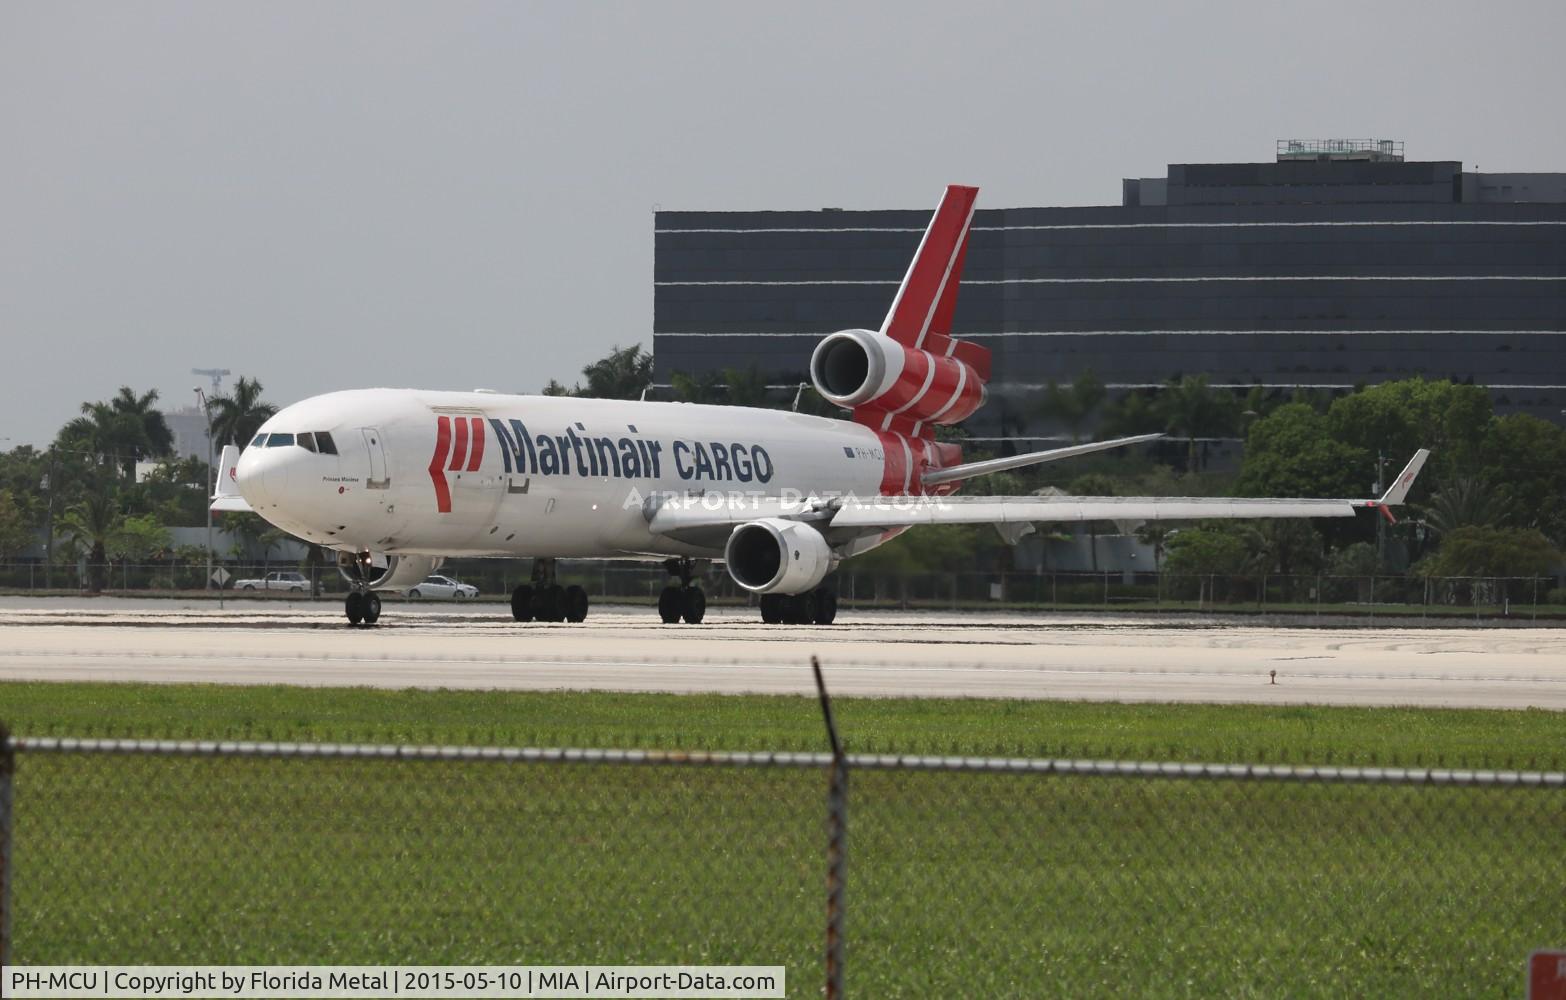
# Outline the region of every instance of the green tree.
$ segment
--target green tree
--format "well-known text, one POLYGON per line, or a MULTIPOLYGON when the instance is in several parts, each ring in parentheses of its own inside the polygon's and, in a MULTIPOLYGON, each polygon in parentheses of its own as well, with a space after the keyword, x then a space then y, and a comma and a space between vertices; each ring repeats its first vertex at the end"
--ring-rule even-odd
POLYGON ((695 375, 680 371, 673 372, 670 377, 672 389, 676 400, 685 403, 714 404, 722 402, 724 373, 714 369, 695 375))
POLYGON ((122 386, 110 403, 113 410, 124 417, 128 427, 135 425, 134 446, 124 460, 123 470, 127 481, 135 480, 135 462, 156 457, 168 456, 172 453, 173 436, 161 411, 154 406, 159 397, 158 391, 154 389, 139 395, 128 386, 122 386))
POLYGON ((96 468, 113 471, 128 481, 133 481, 136 456, 149 447, 142 424, 135 416, 117 409, 110 403, 100 401, 81 403, 82 415, 67 423, 57 435, 56 447, 67 452, 78 452, 91 455, 96 468))
POLYGON ((156 558, 162 558, 172 546, 172 535, 153 515, 123 516, 108 538, 106 546, 106 554, 109 558, 130 563, 137 563, 156 558))
POLYGON ((277 412, 277 407, 262 400, 263 387, 259 380, 241 376, 232 393, 213 396, 208 399, 208 414, 211 420, 214 448, 220 448, 229 444, 236 444, 242 451, 255 436, 260 427, 277 412))
POLYGON ((1250 550, 1250 566, 1254 575, 1264 576, 1276 573, 1287 577, 1304 572, 1316 572, 1324 562, 1322 538, 1307 519, 1277 518, 1248 522, 1238 526, 1238 533, 1250 550))
POLYGON ((1390 463, 1402 463, 1420 447, 1432 448, 1431 466, 1436 479, 1476 465, 1481 443, 1492 418, 1492 405, 1488 391, 1482 387, 1414 378, 1371 386, 1333 401, 1327 417, 1334 439, 1363 450, 1372 457, 1380 453, 1390 463))
POLYGON ((1493 527, 1506 522, 1509 516, 1507 497, 1478 477, 1458 475, 1449 478, 1421 509, 1425 524, 1438 534, 1444 536, 1464 527, 1493 527))
POLYGON ((1068 387, 1063 388, 1053 380, 1049 381, 1035 407, 1035 411, 1039 416, 1057 421, 1069 431, 1073 445, 1079 441, 1081 429, 1106 398, 1106 388, 1092 370, 1088 369, 1079 374, 1068 387))
POLYGON ((1557 547, 1566 546, 1566 429, 1527 414, 1511 414, 1497 418, 1486 428, 1482 448, 1481 478, 1489 483, 1498 484, 1520 526, 1539 528, 1557 547))
POLYGON ((1184 437, 1187 442, 1186 468, 1188 472, 1199 469, 1196 439, 1232 433, 1237 423, 1239 406, 1232 392, 1209 387, 1207 376, 1203 375, 1170 379, 1156 401, 1157 412, 1162 416, 1166 432, 1184 437))
POLYGON ((1248 433, 1244 457, 1236 487, 1240 495, 1268 497, 1357 497, 1366 494, 1372 467, 1364 449, 1342 443, 1333 436, 1327 418, 1302 403, 1288 403, 1253 422, 1248 433))
POLYGON ((1168 540, 1165 567, 1171 576, 1198 577, 1198 598, 1203 601, 1209 597, 1209 578, 1216 576, 1230 577, 1249 575, 1250 551, 1242 538, 1229 526, 1202 525, 1197 527, 1182 529, 1168 540))
POLYGON ((1548 575, 1553 566, 1561 562, 1562 556, 1537 529, 1506 528, 1469 525, 1457 528, 1445 536, 1437 553, 1418 564, 1415 571, 1422 575, 1440 577, 1536 577, 1548 575))
POLYGON ((1165 430, 1166 422, 1155 401, 1155 397, 1149 390, 1131 390, 1106 405, 1099 431, 1107 438, 1125 437, 1165 430))
POLYGON ((1155 561, 1155 572, 1161 572, 1163 558, 1169 541, 1179 530, 1168 521, 1148 521, 1137 527, 1134 534, 1141 543, 1152 548, 1155 561))
POLYGON ((0 489, 0 562, 13 560, 34 541, 35 533, 26 511, 17 503, 10 489, 0 489))
MULTIPOLYGON (((1116 482, 1109 477, 1099 473, 1088 473, 1079 476, 1072 481, 1068 490, 1071 495, 1081 497, 1107 497, 1116 495, 1116 482)), ((1089 520, 1083 525, 1090 537, 1090 564, 1094 573, 1098 572, 1097 555, 1097 543, 1100 533, 1109 522, 1101 520, 1089 520)))
POLYGON ((581 370, 587 384, 575 394, 590 397, 629 400, 639 399, 643 391, 652 383, 653 359, 651 354, 643 351, 639 343, 626 348, 613 347, 608 355, 586 366, 581 370))
MULTIPOLYGON (((684 372, 672 372, 670 379, 675 398, 680 402, 743 406, 761 408, 775 408, 782 402, 781 397, 774 397, 767 387, 767 380, 753 364, 746 369, 730 368, 719 370, 710 370, 694 375, 684 372)), ((788 403, 793 403, 790 395, 788 403)))
POLYGON ((122 515, 114 496, 106 490, 98 489, 86 492, 82 498, 65 511, 58 521, 57 530, 70 548, 86 558, 88 566, 88 588, 91 593, 101 593, 105 586, 109 547, 122 521, 122 515))

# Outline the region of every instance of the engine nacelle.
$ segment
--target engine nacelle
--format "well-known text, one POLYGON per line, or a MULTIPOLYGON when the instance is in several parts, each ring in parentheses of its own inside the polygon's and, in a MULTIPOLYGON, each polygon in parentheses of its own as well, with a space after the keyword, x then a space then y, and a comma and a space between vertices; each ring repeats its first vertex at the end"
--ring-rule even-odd
POLYGON ((779 518, 764 518, 738 525, 731 534, 725 547, 725 562, 729 574, 742 588, 757 593, 799 594, 815 588, 833 568, 834 560, 830 546, 820 532, 808 524, 779 518))
POLYGON ((907 347, 878 332, 858 329, 834 332, 818 344, 811 358, 810 373, 814 387, 828 400, 847 409, 868 407, 927 423, 954 424, 970 416, 987 399, 984 381, 972 367, 956 358, 907 347))
POLYGON ((340 552, 338 556, 338 568, 342 576, 351 583, 364 579, 372 590, 389 591, 405 590, 417 585, 442 564, 443 557, 425 556, 389 555, 373 552, 360 554, 340 552))

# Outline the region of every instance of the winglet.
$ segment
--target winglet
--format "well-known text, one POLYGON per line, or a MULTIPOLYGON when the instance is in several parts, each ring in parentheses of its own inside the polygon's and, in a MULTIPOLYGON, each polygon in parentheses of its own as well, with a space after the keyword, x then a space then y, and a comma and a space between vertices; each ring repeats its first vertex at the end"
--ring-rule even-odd
POLYGON ((210 509, 217 512, 234 511, 251 511, 252 509, 239 490, 235 471, 240 455, 240 449, 234 445, 225 445, 222 451, 219 462, 216 491, 211 500, 210 509))
POLYGON ((1378 502, 1383 507, 1403 504, 1414 482, 1430 453, 1428 449, 1419 449, 1378 502))

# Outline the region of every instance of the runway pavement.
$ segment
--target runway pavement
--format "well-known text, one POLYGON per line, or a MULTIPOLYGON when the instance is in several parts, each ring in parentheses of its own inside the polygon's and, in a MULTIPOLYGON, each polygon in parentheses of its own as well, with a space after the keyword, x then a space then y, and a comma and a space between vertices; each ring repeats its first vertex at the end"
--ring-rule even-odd
POLYGON ((0 598, 0 680, 80 680, 361 686, 709 692, 810 693, 809 656, 819 654, 834 692, 841 696, 944 696, 1282 704, 1404 705, 1566 709, 1566 629, 1362 627, 1322 628, 1214 620, 1115 616, 864 612, 843 614, 831 627, 764 626, 750 609, 712 608, 703 626, 663 626, 650 608, 597 607, 584 625, 517 624, 500 605, 389 605, 377 629, 349 629, 334 602, 230 601, 223 610, 206 601, 0 598))

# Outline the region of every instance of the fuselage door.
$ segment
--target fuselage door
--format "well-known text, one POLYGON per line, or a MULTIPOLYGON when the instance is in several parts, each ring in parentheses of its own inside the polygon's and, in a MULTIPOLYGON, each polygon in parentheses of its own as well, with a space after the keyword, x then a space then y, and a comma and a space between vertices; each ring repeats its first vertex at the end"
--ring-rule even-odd
POLYGON ((369 458, 370 472, 365 484, 365 489, 388 489, 390 485, 390 478, 381 434, 377 428, 362 428, 361 430, 369 458))

